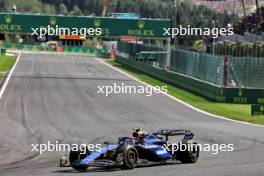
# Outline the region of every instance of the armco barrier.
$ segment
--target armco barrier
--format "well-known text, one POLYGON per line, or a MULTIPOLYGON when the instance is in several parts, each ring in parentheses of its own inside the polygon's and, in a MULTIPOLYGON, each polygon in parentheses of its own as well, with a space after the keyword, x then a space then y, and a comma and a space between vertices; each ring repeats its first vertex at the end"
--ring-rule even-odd
POLYGON ((264 89, 253 89, 231 88, 226 88, 218 86, 199 80, 190 77, 174 72, 169 72, 153 66, 146 64, 142 62, 138 62, 133 59, 128 59, 121 56, 117 56, 117 61, 123 64, 145 73, 166 82, 189 91, 206 98, 213 101, 231 103, 236 103, 249 104, 247 103, 256 104, 264 104, 264 89))
MULTIPOLYGON (((109 52, 107 49, 103 48, 99 49, 90 47, 72 47, 66 46, 64 47, 63 48, 63 52, 70 52, 86 54, 96 54, 100 56, 105 57, 109 56, 109 52)), ((57 52, 57 48, 52 47, 48 46, 50 47, 44 47, 39 44, 33 45, 20 44, 4 43, 3 46, 4 47, 8 49, 12 48, 13 49, 31 50, 34 51, 44 51, 42 50, 57 52)))

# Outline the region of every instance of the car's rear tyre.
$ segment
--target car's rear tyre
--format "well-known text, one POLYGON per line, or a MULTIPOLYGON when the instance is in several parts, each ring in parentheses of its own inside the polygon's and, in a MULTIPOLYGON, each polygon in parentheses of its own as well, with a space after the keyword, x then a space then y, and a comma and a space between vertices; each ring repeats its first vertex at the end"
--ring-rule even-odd
POLYGON ((124 152, 123 167, 121 168, 126 169, 132 169, 136 167, 137 166, 138 158, 138 153, 136 149, 132 146, 127 146, 124 152))
POLYGON ((79 151, 70 151, 69 158, 69 160, 71 167, 75 169, 75 170, 84 171, 89 167, 87 165, 83 165, 75 164, 75 162, 85 158, 87 156, 87 152, 86 154, 80 154, 82 153, 78 150, 79 151))
POLYGON ((185 141, 184 143, 184 141, 181 143, 185 145, 189 147, 188 148, 184 150, 180 151, 179 149, 176 154, 176 159, 183 163, 193 163, 197 162, 197 161, 199 157, 200 149, 198 144, 197 146, 197 142, 191 141, 185 141))

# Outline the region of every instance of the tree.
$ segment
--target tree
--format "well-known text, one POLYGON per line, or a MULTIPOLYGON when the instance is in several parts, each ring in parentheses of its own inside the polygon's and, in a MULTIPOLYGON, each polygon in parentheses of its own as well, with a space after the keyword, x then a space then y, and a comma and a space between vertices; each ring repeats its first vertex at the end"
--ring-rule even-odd
MULTIPOLYGON (((102 11, 102 7, 100 7, 100 4, 98 0, 95 0, 94 3, 94 8, 93 12, 97 15, 101 15, 102 11)), ((101 3, 101 5, 102 5, 102 4, 101 3)))
POLYGON ((58 8, 58 14, 62 14, 66 15, 68 13, 67 8, 64 3, 61 3, 58 8))
POLYGON ((3 0, 0 0, 0 11, 4 11, 3 6, 4 8, 4 4, 3 0))
POLYGON ((115 12, 121 12, 121 0, 118 0, 117 4, 116 5, 115 12))
POLYGON ((71 10, 71 15, 81 15, 82 13, 78 6, 76 5, 74 5, 72 12, 71 10))
POLYGON ((44 4, 42 9, 42 13, 47 14, 55 14, 56 11, 54 6, 53 5, 45 4, 44 4))

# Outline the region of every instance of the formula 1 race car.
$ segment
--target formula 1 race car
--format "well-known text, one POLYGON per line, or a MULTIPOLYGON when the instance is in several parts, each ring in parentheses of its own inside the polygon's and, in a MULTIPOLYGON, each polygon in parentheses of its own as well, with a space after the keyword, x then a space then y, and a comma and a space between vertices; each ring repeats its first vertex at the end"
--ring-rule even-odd
POLYGON ((135 128, 133 132, 133 137, 120 137, 117 144, 104 143, 105 145, 98 151, 92 152, 88 151, 83 154, 79 151, 70 151, 69 158, 70 166, 77 170, 86 170, 89 166, 100 167, 120 167, 124 169, 132 169, 144 162, 165 163, 168 161, 179 161, 183 163, 194 163, 198 160, 199 156, 199 146, 193 139, 194 134, 188 130, 161 130, 157 132, 153 133, 148 133, 143 131, 139 128, 135 128), (169 142, 169 136, 178 136, 183 135, 184 137, 177 144, 173 144, 169 142), (186 144, 187 147, 183 150, 179 150, 179 144, 186 144))

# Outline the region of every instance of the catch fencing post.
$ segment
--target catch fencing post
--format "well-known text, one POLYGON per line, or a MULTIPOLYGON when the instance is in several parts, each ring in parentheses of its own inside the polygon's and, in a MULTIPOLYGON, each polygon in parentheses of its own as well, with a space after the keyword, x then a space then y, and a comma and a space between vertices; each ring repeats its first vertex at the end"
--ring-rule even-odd
POLYGON ((167 38, 166 41, 166 53, 167 51, 166 57, 165 68, 170 70, 171 58, 171 43, 170 45, 171 41, 171 38, 167 38))
POLYGON ((228 63, 227 65, 228 61, 228 56, 226 55, 224 55, 224 64, 223 68, 224 66, 223 71, 224 69, 223 76, 223 84, 225 88, 227 86, 228 72, 228 63))

